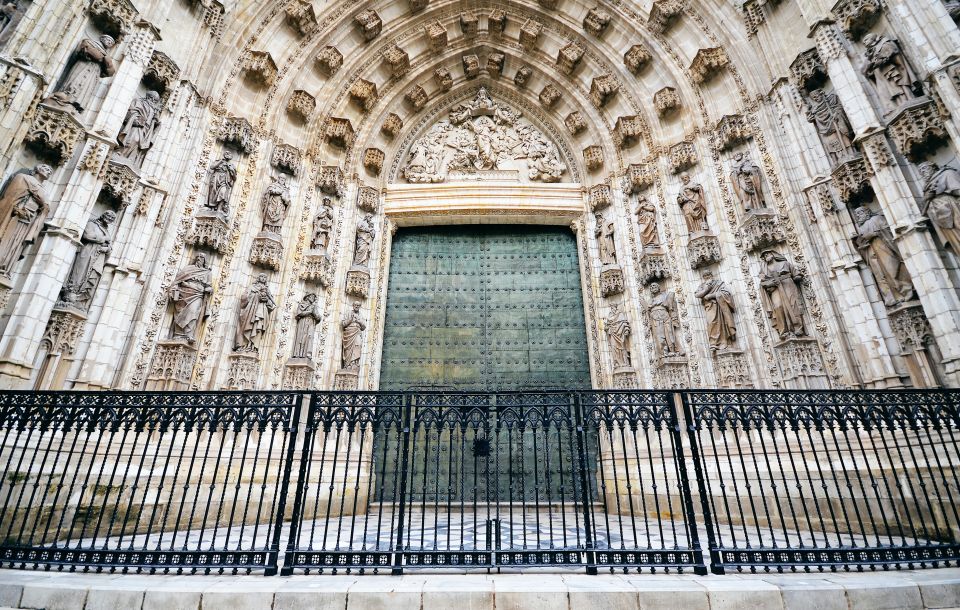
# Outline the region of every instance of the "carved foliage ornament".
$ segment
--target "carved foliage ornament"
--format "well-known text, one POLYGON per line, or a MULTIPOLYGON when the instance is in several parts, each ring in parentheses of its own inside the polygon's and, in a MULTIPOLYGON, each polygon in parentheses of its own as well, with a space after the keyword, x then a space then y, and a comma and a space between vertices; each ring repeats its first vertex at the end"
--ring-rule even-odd
POLYGON ((593 104, 598 108, 604 107, 619 92, 619 85, 613 76, 607 74, 596 77, 592 81, 590 91, 590 98, 593 104))
POLYGON ((653 103, 659 117, 663 118, 680 108, 681 104, 680 98, 675 88, 667 86, 661 89, 656 92, 653 97, 653 103))

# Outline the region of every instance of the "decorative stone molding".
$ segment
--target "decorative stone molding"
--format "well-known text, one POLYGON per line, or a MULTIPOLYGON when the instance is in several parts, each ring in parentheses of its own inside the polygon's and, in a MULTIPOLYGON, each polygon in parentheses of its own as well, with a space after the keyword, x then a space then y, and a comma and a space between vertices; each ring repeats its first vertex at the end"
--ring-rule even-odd
POLYGON ((230 238, 230 226, 226 219, 215 213, 208 213, 200 211, 194 220, 192 229, 186 240, 188 244, 199 248, 208 249, 221 254, 226 253, 230 238))
POLYGON ((25 142, 41 157, 58 165, 69 159, 73 154, 77 146, 86 134, 84 127, 71 113, 41 103, 37 108, 31 127, 25 138, 25 142))
POLYGON ((810 91, 819 87, 824 83, 827 78, 827 72, 816 47, 814 47, 806 51, 800 53, 790 65, 790 71, 791 77, 796 87, 801 90, 810 91))
POLYGON ((343 64, 343 56, 335 46, 324 46, 317 54, 315 58, 315 64, 320 71, 327 77, 335 75, 343 64))
POLYGON ((879 0, 841 0, 832 7, 832 12, 837 18, 846 33, 855 40, 859 40, 861 36, 867 32, 880 17, 882 10, 879 0))
POLYGON ((325 134, 326 140, 331 144, 336 147, 344 149, 348 148, 352 145, 355 135, 354 129, 350 120, 342 117, 330 117, 327 122, 325 134))
POLYGON ((928 321, 921 305, 915 301, 890 312, 889 317, 891 327, 903 352, 908 353, 924 350, 933 340, 933 334, 928 321))
POLYGON ((150 367, 150 371, 147 375, 145 389, 149 391, 186 391, 190 389, 191 378, 197 355, 197 349, 189 344, 184 340, 166 340, 158 342, 150 367))
POLYGON ((533 71, 530 67, 525 65, 519 68, 514 77, 514 82, 517 87, 525 87, 527 83, 532 75, 533 71))
POLYGON ((107 159, 110 149, 108 145, 93 140, 89 140, 85 151, 81 155, 77 164, 77 169, 97 174, 101 171, 103 164, 107 159))
POLYGON ((342 370, 335 374, 334 391, 353 391, 359 389, 359 376, 357 372, 342 370))
POLYGON ((571 135, 577 135, 586 130, 587 124, 580 112, 575 111, 570 113, 565 117, 564 122, 566 128, 571 135))
POLYGON ((667 86, 657 91, 653 97, 653 103, 659 117, 664 118, 681 107, 681 100, 675 88, 667 86))
POLYGON ((333 273, 333 266, 330 257, 326 254, 315 251, 307 251, 304 256, 303 263, 300 273, 300 278, 305 281, 316 283, 325 288, 329 287, 333 273))
POLYGON ((392 139, 399 135, 403 127, 403 122, 400 116, 395 113, 389 113, 381 125, 380 130, 382 134, 392 139))
POLYGON ((611 21, 611 15, 599 5, 589 9, 583 20, 583 27, 585 31, 597 37, 601 37, 611 21))
POLYGON ((862 137, 859 142, 874 175, 883 167, 889 167, 895 164, 896 162, 893 152, 888 144, 885 132, 881 131, 876 132, 862 137))
POLYGON ((538 97, 540 102, 543 107, 548 109, 552 107, 561 99, 562 95, 561 91, 558 88, 551 84, 547 84, 541 91, 538 97))
POLYGON ((367 9, 357 15, 354 19, 354 23, 357 29, 365 41, 369 42, 378 37, 382 30, 382 22, 377 12, 372 9, 367 9))
POLYGON ((691 76, 695 83, 699 84, 703 84, 714 78, 729 64, 729 60, 725 51, 722 47, 713 47, 699 50, 691 63, 689 69, 691 76))
POLYGON ((806 189, 806 197, 809 206, 807 212, 808 218, 812 223, 816 223, 818 218, 817 214, 817 210, 823 215, 837 211, 839 207, 836 202, 828 179, 825 179, 812 185, 806 189))
POLYGON ((613 385, 614 389, 625 390, 635 389, 639 388, 639 380, 636 371, 631 368, 622 368, 614 371, 613 376, 613 385))
POLYGON ((671 276, 669 263, 665 255, 661 252, 645 252, 639 262, 637 273, 638 279, 641 285, 646 285, 653 281, 667 279, 671 276))
POLYGON ((684 8, 684 4, 683 0, 655 0, 651 7, 648 19, 648 26, 654 33, 661 34, 665 32, 675 23, 677 19, 682 13, 684 8))
POLYGON ((479 28, 479 19, 473 11, 465 10, 460 13, 459 21, 461 30, 464 36, 471 37, 477 35, 479 28))
POLYGON ((872 188, 870 184, 870 172, 862 156, 856 156, 845 160, 837 165, 831 173, 832 178, 841 200, 848 205, 853 205, 870 198, 872 194, 872 188))
POLYGON ((538 0, 538 4, 543 8, 549 10, 556 10, 557 6, 559 0, 538 0))
POLYGON ((180 73, 180 68, 167 54, 154 50, 143 75, 142 80, 147 89, 157 91, 163 97, 167 97, 179 81, 180 73))
POLYGON ((316 99, 306 91, 298 89, 292 93, 286 109, 288 114, 304 123, 309 121, 316 109, 316 99))
POLYGON ((379 175, 382 170, 385 158, 385 154, 383 150, 376 148, 367 148, 364 152, 362 160, 363 166, 374 175, 379 175))
POLYGON ((368 213, 375 214, 379 211, 380 197, 380 191, 376 188, 364 185, 359 187, 356 204, 359 209, 368 213))
POLYGON ((636 194, 653 185, 656 180, 656 164, 652 163, 629 164, 625 176, 624 185, 624 189, 627 194, 636 194))
POLYGON ((539 38, 543 30, 543 25, 539 22, 531 18, 526 20, 520 28, 519 37, 519 42, 524 49, 528 50, 532 50, 536 48, 539 38))
MULTIPOLYGON (((281 388, 288 390, 308 390, 312 388, 315 372, 315 365, 309 360, 295 361, 291 359, 285 366, 281 388)), ((424 6, 427 3, 423 2, 424 6)))
POLYGON ((314 33, 318 28, 318 22, 312 4, 311 0, 293 0, 287 4, 285 9, 286 17, 286 23, 301 37, 305 37, 314 33))
POLYGON ((489 55, 488 54, 486 66, 488 74, 493 77, 499 77, 503 72, 505 61, 505 54, 497 52, 489 55))
POLYGON ((784 241, 786 237, 776 214, 773 210, 749 210, 740 225, 740 231, 745 249, 749 252, 754 252, 775 245, 784 241))
POLYGON ((636 115, 619 116, 615 122, 614 134, 614 138, 620 148, 624 149, 632 147, 640 140, 642 133, 642 122, 640 117, 636 115))
POLYGON ((718 122, 715 129, 719 149, 722 151, 728 150, 751 139, 753 136, 752 128, 746 118, 742 115, 738 114, 723 116, 718 122))
POLYGON ((693 143, 688 141, 682 141, 672 145, 669 149, 669 162, 672 173, 676 174, 693 166, 698 162, 698 158, 696 150, 693 143))
POLYGON ((479 57, 474 54, 467 54, 462 56, 462 63, 465 79, 471 79, 477 77, 480 71, 480 64, 479 57))
POLYGON ((418 13, 424 10, 429 4, 429 0, 408 0, 408 6, 411 13, 414 14, 418 13))
POLYGON ((606 265, 601 268, 600 277, 600 287, 602 296, 605 298, 623 293, 625 286, 624 276, 621 268, 616 265, 606 265))
POLYGON ((423 26, 424 32, 427 38, 431 52, 438 55, 448 44, 448 35, 445 26, 438 20, 423 26))
POLYGON ((926 155, 947 142, 947 135, 944 125, 934 101, 922 98, 901 108, 890 120, 888 129, 891 137, 898 149, 911 161, 918 162, 926 155))
POLYGON ((126 33, 131 32, 139 17, 137 9, 129 0, 91 0, 87 8, 92 22, 103 32, 117 38, 126 33))
POLYGON ((385 63, 389 66, 392 77, 396 78, 401 77, 409 71, 410 65, 410 61, 408 53, 399 47, 396 43, 392 43, 383 50, 381 55, 385 63))
POLYGON ((248 81, 252 82, 258 85, 262 88, 268 88, 272 86, 276 79, 278 74, 278 68, 276 63, 269 52, 263 51, 249 51, 245 57, 242 68, 248 81))
POLYGON ((753 387, 752 376, 748 362, 744 353, 737 350, 726 350, 713 353, 713 358, 718 387, 733 389, 753 387))
POLYGON ((246 119, 239 117, 228 117, 222 124, 218 137, 220 141, 233 147, 245 154, 249 154, 253 152, 256 146, 256 142, 252 126, 246 119))
POLYGON ((128 164, 109 161, 104 169, 102 192, 118 204, 124 207, 131 203, 139 182, 139 176, 128 164))
POLYGON ((317 187, 322 193, 338 197, 342 196, 345 178, 343 171, 339 166, 320 166, 317 172, 317 187))
POLYGON ((250 390, 255 388, 257 384, 259 376, 259 360, 256 355, 249 353, 232 353, 227 356, 228 365, 227 380, 226 385, 228 390, 250 390))
POLYGON ((80 312, 67 308, 57 306, 52 311, 43 335, 41 339, 41 346, 47 353, 54 354, 58 353, 72 355, 75 351, 88 317, 80 312))
POLYGON ((719 262, 722 258, 719 240, 717 237, 711 234, 699 234, 690 238, 687 248, 688 252, 688 258, 693 269, 698 269, 719 262))
POLYGON ((612 202, 612 191, 610 186, 604 182, 591 187, 589 191, 589 200, 591 211, 595 212, 600 211, 610 206, 612 202))
POLYGON ((624 55, 624 65, 629 71, 635 75, 639 74, 652 60, 652 56, 647 47, 642 44, 635 44, 628 49, 624 55))
POLYGON ((373 108, 378 99, 377 87, 375 83, 364 79, 357 79, 351 86, 348 92, 351 102, 366 112, 373 108))
POLYGON ((559 49, 556 64, 562 74, 570 75, 576 68, 585 53, 585 49, 582 45, 575 41, 571 41, 559 49))
POLYGON ((583 157, 586 168, 590 171, 596 171, 602 168, 604 164, 604 156, 602 147, 599 145, 591 145, 583 148, 583 157))
POLYGON ((365 269, 357 268, 349 269, 346 279, 345 291, 347 295, 359 298, 367 298, 369 293, 370 279, 370 273, 365 269))
POLYGON ((425 89, 422 86, 416 85, 404 94, 404 100, 416 111, 422 110, 426 105, 429 99, 429 97, 425 89))
POLYGON ((654 387, 660 389, 688 389, 691 385, 688 365, 684 357, 683 362, 663 362, 655 369, 653 374, 654 382, 654 387))
POLYGON ((488 17, 488 31, 493 34, 498 35, 502 35, 506 28, 507 18, 505 11, 498 8, 491 11, 488 17))
POLYGON ((209 0, 204 9, 202 20, 204 26, 209 29, 211 35, 215 40, 219 40, 222 34, 224 27, 224 21, 225 9, 223 3, 219 0, 209 0))
POLYGON ((812 26, 812 36, 816 43, 819 54, 822 60, 829 61, 840 57, 846 53, 845 46, 846 39, 841 30, 834 21, 825 20, 817 23, 812 26))
POLYGON ((293 146, 288 144, 279 144, 274 147, 271 159, 271 165, 281 171, 296 176, 301 165, 302 155, 301 151, 293 146))
POLYGON ((611 100, 616 96, 619 91, 619 85, 616 79, 611 75, 605 74, 594 78, 592 81, 589 95, 592 103, 598 108, 603 108, 611 100))
POLYGON ((252 265, 278 271, 283 259, 283 248, 280 240, 280 236, 272 233, 262 232, 254 238, 248 259, 248 262, 252 265))
POLYGON ((778 343, 774 347, 782 378, 788 388, 795 389, 824 389, 829 388, 829 380, 824 369, 822 357, 816 340, 809 338, 793 338, 778 343))
POLYGON ((447 92, 452 88, 453 80, 452 75, 448 69, 443 67, 435 69, 433 76, 434 81, 439 89, 443 92, 447 92))

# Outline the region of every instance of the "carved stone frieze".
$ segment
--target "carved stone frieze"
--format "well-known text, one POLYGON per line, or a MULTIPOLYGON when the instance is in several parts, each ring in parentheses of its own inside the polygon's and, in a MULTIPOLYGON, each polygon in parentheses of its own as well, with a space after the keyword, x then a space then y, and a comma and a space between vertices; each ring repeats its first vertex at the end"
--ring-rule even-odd
POLYGON ((585 53, 585 48, 579 42, 571 41, 559 49, 556 64, 558 68, 563 74, 570 75, 576 69, 585 53))
POLYGON ((852 205, 864 200, 869 199, 872 195, 872 188, 870 182, 871 173, 862 156, 854 156, 840 163, 834 168, 831 174, 835 186, 842 201, 848 205, 852 205))
POLYGON ((311 0, 294 0, 286 5, 285 11, 287 24, 302 37, 308 36, 314 33, 318 28, 318 23, 316 15, 313 8, 311 0))
POLYGON ((262 232, 254 238, 248 259, 249 263, 255 266, 270 269, 275 271, 279 269, 283 260, 283 247, 279 237, 281 236, 271 233, 262 232))
POLYGON ((82 124, 69 112, 41 103, 37 108, 31 127, 25 138, 25 142, 44 159, 51 161, 54 165, 58 165, 69 159, 73 154, 77 146, 84 137, 86 132, 82 124))
POLYGON ((538 97, 541 105, 545 108, 551 108, 561 99, 562 95, 561 91, 557 87, 552 84, 547 84, 541 91, 538 97))
POLYGON ((611 20, 611 16, 606 10, 599 6, 596 6, 589 9, 583 20, 583 26, 585 31, 597 37, 601 37, 609 25, 611 20))
POLYGON ((350 120, 342 117, 330 117, 327 122, 325 134, 326 140, 335 147, 346 149, 352 145, 356 133, 350 120))
POLYGON ((162 97, 166 98, 177 84, 180 76, 180 68, 169 56, 162 52, 154 50, 149 62, 144 72, 142 80, 147 89, 157 91, 162 97))
POLYGON ((786 237, 775 212, 771 210, 749 210, 740 225, 740 231, 745 249, 750 252, 755 252, 761 249, 769 247, 784 241, 786 237))
POLYGON ((674 24, 683 11, 684 7, 684 0, 655 0, 651 7, 648 19, 649 28, 655 33, 662 34, 674 24))
POLYGON ((733 389, 754 387, 752 371, 744 353, 736 350, 716 351, 713 356, 715 374, 718 387, 733 389))
POLYGON ((652 60, 652 55, 645 45, 641 44, 634 44, 624 53, 624 66, 633 74, 639 74, 652 60))
POLYGON ((644 252, 639 262, 637 270, 638 281, 643 285, 649 284, 651 281, 666 279, 671 277, 669 260, 668 262, 666 255, 661 252, 644 252))
POLYGON ((715 129, 718 143, 720 150, 728 150, 747 141, 753 137, 753 131, 747 119, 743 115, 737 114, 723 116, 718 122, 715 129))
POLYGON ((841 0, 831 9, 843 28, 854 40, 858 40, 878 19, 882 12, 879 0, 841 0))
POLYGON ((377 213, 380 203, 380 191, 374 187, 366 186, 359 186, 356 203, 357 207, 365 212, 373 214, 377 213))
POLYGON ((228 366, 226 389, 231 390, 251 390, 255 388, 258 382, 260 365, 258 356, 254 353, 232 353, 227 356, 228 366))
POLYGON ((719 262, 722 256, 719 241, 717 237, 711 234, 701 234, 691 238, 688 243, 687 249, 688 253, 688 258, 693 269, 698 269, 719 262))
POLYGON ((624 189, 627 194, 636 194, 651 186, 655 183, 657 171, 655 163, 647 163, 631 164, 628 166, 624 181, 624 189))
POLYGON ((613 76, 608 74, 604 74, 594 78, 591 83, 590 94, 591 102, 598 108, 603 108, 611 100, 616 96, 619 91, 619 84, 613 76))
POLYGON ((932 100, 922 98, 914 102, 904 106, 891 118, 888 129, 891 137, 898 149, 910 160, 916 162, 945 143, 947 139, 947 134, 942 120, 935 104, 932 100))
POLYGON ((281 171, 293 175, 297 175, 301 166, 302 160, 302 154, 300 150, 293 146, 288 144, 279 144, 274 147, 271 159, 271 165, 281 171))
POLYGON ((148 391, 189 391, 194 366, 197 356, 197 349, 185 340, 167 340, 158 342, 150 367, 150 371, 147 376, 145 388, 148 391))
POLYGON ((672 145, 669 149, 669 159, 671 171, 675 174, 687 169, 698 163, 698 156, 693 143, 688 141, 682 141, 672 145))
POLYGON ((335 46, 324 46, 317 54, 315 58, 315 64, 322 73, 328 77, 335 75, 339 70, 343 63, 343 56, 335 46))
POLYGON ((351 102, 367 113, 377 103, 378 97, 377 87, 375 83, 364 79, 357 79, 351 86, 348 92, 351 102))
POLYGON ((642 123, 641 118, 637 115, 618 116, 615 124, 614 131, 614 138, 620 148, 624 149, 632 147, 641 139, 642 133, 642 123))
POLYGON ((317 187, 322 193, 338 197, 342 195, 345 179, 343 170, 338 166, 320 166, 317 172, 317 187))
POLYGON ((317 103, 315 97, 303 90, 297 89, 292 94, 288 102, 286 110, 288 114, 305 123, 309 121, 315 111, 317 103))
POLYGON ((689 71, 695 83, 699 84, 703 84, 714 78, 729 64, 729 60, 725 50, 721 47, 713 47, 711 48, 703 48, 698 51, 691 63, 689 71))
POLYGON ((53 309, 41 340, 41 348, 50 354, 60 353, 72 355, 75 351, 87 320, 86 315, 70 308, 63 308, 58 306, 53 309))
POLYGON ((662 88, 655 93, 653 97, 653 103, 659 117, 663 118, 671 114, 681 107, 681 101, 678 93, 675 88, 667 86, 662 88))
POLYGON ((428 40, 430 50, 435 54, 440 52, 448 45, 448 35, 445 26, 438 20, 431 23, 424 25, 424 32, 428 40))
POLYGON ((416 85, 405 93, 404 100, 416 111, 422 110, 426 105, 429 99, 429 97, 425 89, 422 86, 416 85))
POLYGON ((528 66, 524 65, 519 68, 516 73, 514 77, 514 82, 516 86, 522 88, 526 86, 533 73, 533 69, 528 66))
POLYGON ((816 340, 809 338, 793 338, 777 343, 774 347, 782 378, 788 388, 795 389, 825 389, 829 387, 829 381, 823 365, 823 360, 816 340))
POLYGON ((314 282, 325 288, 329 287, 333 273, 333 266, 329 255, 313 251, 307 251, 304 255, 303 263, 300 273, 300 278, 305 281, 310 282, 314 282))
POLYGON ((272 86, 276 79, 278 74, 278 68, 276 63, 269 52, 263 51, 249 51, 244 58, 243 69, 248 81, 253 83, 263 88, 268 88, 272 86))
POLYGON ((139 176, 128 164, 111 161, 104 167, 102 191, 118 204, 125 207, 131 203, 139 182, 139 176))
POLYGON ((505 54, 497 52, 487 56, 486 68, 489 75, 493 77, 499 77, 503 72, 505 61, 505 54))
POLYGON ((584 118, 580 112, 576 111, 570 113, 565 117, 564 122, 566 128, 571 135, 577 135, 586 130, 587 124, 584 118))
POLYGON ((369 42, 378 37, 382 30, 382 22, 377 12, 372 9, 367 9, 358 14, 354 19, 354 23, 357 29, 365 41, 369 42))
POLYGON ((395 43, 389 45, 382 51, 381 55, 384 61, 388 66, 393 77, 398 78, 406 74, 410 68, 410 59, 408 53, 395 43))
POLYGON ((473 11, 465 10, 461 11, 459 21, 461 30, 464 36, 471 37, 469 36, 474 36, 478 33, 479 27, 479 18, 473 11))
POLYGON ((229 117, 223 122, 218 135, 218 139, 222 142, 232 146, 241 152, 248 154, 252 153, 256 146, 256 141, 253 129, 250 123, 246 119, 239 117, 229 117))
POLYGON ((347 273, 345 291, 347 295, 359 298, 365 298, 369 295, 370 281, 370 273, 365 269, 352 268, 347 273))
POLYGON ((591 187, 589 191, 589 199, 590 207, 593 212, 598 212, 610 206, 613 200, 611 186, 605 183, 601 183, 591 187))
POLYGON ((491 34, 500 35, 504 33, 507 23, 507 19, 506 12, 502 9, 497 8, 491 11, 488 17, 488 30, 491 34))
POLYGON ((590 171, 596 171, 602 168, 604 164, 604 156, 602 146, 598 145, 591 145, 583 148, 583 157, 586 168, 590 171))
POLYGON ((465 78, 470 79, 477 77, 480 71, 480 64, 479 57, 475 54, 466 54, 462 56, 462 65, 465 78))
POLYGON ((520 28, 519 37, 519 42, 525 49, 530 50, 536 48, 540 35, 543 30, 543 25, 539 22, 531 18, 526 20, 520 28))
POLYGON ((601 295, 605 298, 623 293, 625 286, 624 276, 621 268, 616 265, 605 265, 601 268, 600 277, 600 283, 601 295))
POLYGON ((381 133, 391 139, 396 137, 402 130, 403 126, 403 122, 400 116, 395 113, 389 113, 381 125, 380 129, 381 133))
POLYGON ((128 0, 90 0, 87 10, 91 20, 101 31, 116 38, 132 31, 139 17, 136 7, 128 0))
POLYGON ((209 249, 221 254, 225 253, 230 240, 230 225, 222 216, 214 211, 200 211, 195 218, 192 229, 187 238, 187 243, 198 248, 209 249))
POLYGON ((824 83, 827 78, 826 68, 823 63, 816 46, 806 51, 801 52, 790 65, 790 74, 795 85, 802 90, 810 91, 819 87, 824 83))
POLYGON ((453 83, 453 79, 452 75, 448 69, 443 67, 440 67, 435 70, 433 75, 434 81, 439 89, 444 92, 449 91, 452 87, 453 83))

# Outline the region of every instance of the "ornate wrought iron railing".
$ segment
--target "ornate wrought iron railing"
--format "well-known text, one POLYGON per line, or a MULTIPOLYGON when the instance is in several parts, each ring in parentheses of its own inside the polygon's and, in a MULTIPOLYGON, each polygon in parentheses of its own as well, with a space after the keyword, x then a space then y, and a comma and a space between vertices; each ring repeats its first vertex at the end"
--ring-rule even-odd
POLYGON ((373 572, 442 567, 474 568, 659 569, 706 571, 705 552, 715 573, 730 569, 771 570, 927 567, 954 564, 960 559, 960 532, 958 435, 960 391, 794 392, 539 391, 535 392, 336 392, 292 393, 0 392, 0 563, 8 567, 167 572, 373 572))

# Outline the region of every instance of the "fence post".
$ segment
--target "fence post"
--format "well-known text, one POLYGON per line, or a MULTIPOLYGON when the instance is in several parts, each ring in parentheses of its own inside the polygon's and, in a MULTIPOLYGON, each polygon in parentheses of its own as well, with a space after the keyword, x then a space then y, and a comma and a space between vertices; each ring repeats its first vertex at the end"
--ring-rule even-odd
MULTIPOLYGON (((685 419, 690 429, 694 429, 694 422, 684 411, 684 404, 680 393, 674 393, 673 397, 671 429, 675 454, 674 458, 680 482, 683 504, 684 518, 690 539, 690 545, 700 565, 695 566, 694 570, 697 575, 707 575, 707 569, 703 562, 703 554, 699 537, 688 472, 685 460, 685 456, 682 446, 683 441, 681 417, 685 419)), ((699 484, 702 480, 702 472, 699 466, 698 455, 695 440, 691 438, 691 455, 694 462, 699 484)), ((707 524, 708 537, 713 535, 709 519, 709 513, 705 513, 707 524)), ((700 487, 702 495, 703 486, 701 483, 700 487)))
POLYGON ((592 503, 588 476, 587 445, 584 424, 585 420, 579 393, 571 393, 575 421, 578 450, 578 465, 581 488, 581 499, 584 523, 585 537, 586 570, 588 574, 595 575, 599 572, 596 565, 591 516, 592 510, 592 503))
MULTIPOLYGON (((293 574, 292 558, 299 541, 299 532, 301 523, 304 499, 304 489, 306 482, 306 469, 308 465, 307 453, 313 436, 312 423, 313 419, 314 401, 312 395, 308 395, 308 409, 302 445, 300 465, 295 494, 284 565, 281 572, 282 576, 293 574)), ((303 394, 299 394, 297 400, 287 450, 283 471, 280 495, 275 523, 273 546, 277 548, 277 555, 279 555, 279 543, 285 509, 287 492, 294 463, 296 441, 300 423, 300 417, 303 406, 303 394)), ((275 566, 268 569, 264 575, 274 575, 278 572, 275 566)))
POLYGON ((406 506, 407 480, 413 405, 412 394, 405 392, 403 408, 403 425, 399 441, 403 443, 402 448, 399 483, 400 494, 397 511, 398 516, 397 525, 397 535, 392 575, 400 575, 403 571, 403 540, 406 506))

